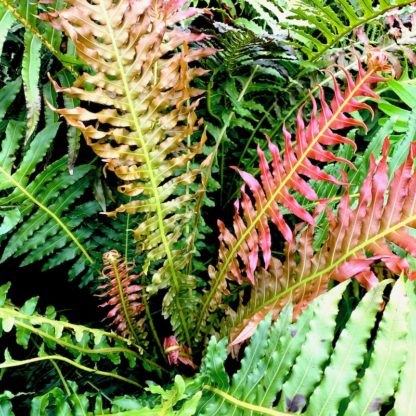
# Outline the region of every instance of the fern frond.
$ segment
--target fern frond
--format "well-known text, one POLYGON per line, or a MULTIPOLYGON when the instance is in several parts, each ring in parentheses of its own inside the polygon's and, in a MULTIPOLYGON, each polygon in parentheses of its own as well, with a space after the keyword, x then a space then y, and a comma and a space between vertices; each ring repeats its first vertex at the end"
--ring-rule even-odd
MULTIPOLYGON (((12 25, 16 20, 22 24, 25 29, 25 36, 30 37, 29 32, 48 50, 55 56, 68 71, 75 75, 77 74, 72 65, 76 61, 72 58, 64 55, 59 50, 61 38, 52 30, 38 27, 38 22, 36 18, 38 2, 30 2, 29 0, 25 0, 19 3, 17 7, 7 0, 0 0, 0 15, 2 19, 0 34, 0 46, 2 46, 5 36, 12 25)), ((62 6, 62 2, 58 1, 54 4, 55 8, 62 6)), ((29 63, 31 58, 28 54, 25 58, 29 63)), ((0 48, 0 55, 3 49, 0 48)), ((32 74, 36 76, 36 72, 32 74)))
POLYGON ((228 25, 215 22, 212 30, 206 32, 213 36, 209 41, 218 51, 216 55, 212 58, 216 65, 216 70, 221 65, 228 73, 233 74, 238 70, 241 75, 241 68, 257 66, 262 67, 263 71, 278 78, 283 78, 282 74, 286 74, 286 70, 283 63, 285 61, 291 61, 295 59, 293 53, 289 47, 279 42, 279 40, 265 33, 259 34, 245 27, 233 27, 228 25))
MULTIPOLYGON (((152 394, 137 397, 130 395, 118 396, 107 404, 104 399, 108 400, 108 396, 101 392, 91 391, 80 391, 78 384, 70 380, 64 383, 64 388, 54 387, 45 393, 34 397, 31 402, 31 416, 43 416, 50 413, 55 413, 57 408, 63 414, 78 414, 82 415, 99 414, 108 414, 120 416, 159 416, 163 414, 182 416, 197 416, 197 407, 202 391, 188 393, 185 389, 186 383, 182 376, 176 375, 172 386, 168 388, 154 384, 144 389, 152 394)), ((17 396, 6 390, 5 392, 0 394, 0 410, 9 416, 14 416, 12 403, 17 396)))
POLYGON ((242 0, 252 6, 259 18, 273 33, 278 34, 287 29, 290 36, 307 57, 309 61, 315 61, 326 54, 330 49, 336 47, 338 43, 352 33, 354 29, 361 27, 397 8, 403 7, 411 4, 412 0, 405 0, 359 1, 343 0, 331 3, 321 0, 300 0, 290 1, 280 0, 276 1, 242 0))
POLYGON ((242 415, 249 411, 273 415, 304 414, 308 416, 334 416, 340 414, 356 415, 377 413, 383 404, 391 403, 393 414, 408 415, 412 413, 395 413, 403 409, 403 402, 394 390, 399 377, 402 388, 405 377, 413 366, 412 349, 403 341, 413 339, 414 333, 410 312, 415 308, 414 284, 401 278, 395 284, 379 325, 377 315, 383 302, 383 293, 389 281, 380 282, 368 292, 353 311, 338 338, 336 321, 341 297, 346 287, 347 281, 315 300, 301 315, 296 323, 292 324, 292 312, 289 304, 272 327, 270 315, 261 323, 244 353, 240 368, 230 379, 223 365, 227 354, 227 342, 211 339, 201 369, 199 380, 201 387, 206 390, 201 399, 199 414, 229 414, 242 415), (342 402, 349 400, 349 406, 346 411, 342 402), (276 397, 280 397, 277 406, 273 407, 276 397), (367 358, 368 350, 372 351, 369 359, 367 358))
POLYGON ((286 21, 291 14, 290 7, 291 3, 284 0, 279 0, 276 2, 272 0, 241 0, 242 3, 246 3, 250 5, 254 10, 258 16, 258 24, 264 23, 265 26, 269 28, 274 35, 280 35, 284 32, 279 22, 286 21))
POLYGON ((89 182, 88 174, 94 167, 89 165, 80 166, 72 176, 65 171, 67 161, 65 157, 54 162, 41 172, 37 174, 36 169, 41 164, 47 153, 58 130, 59 123, 51 124, 36 135, 28 148, 24 151, 20 161, 16 162, 16 156, 21 149, 24 132, 24 123, 10 120, 6 129, 6 137, 1 141, 0 162, 0 207, 4 207, 0 212, 8 223, 7 227, 2 226, 3 235, 13 233, 5 244, 1 259, 1 263, 12 256, 28 255, 33 257, 34 253, 30 251, 43 245, 49 238, 59 234, 61 239, 64 234, 91 263, 93 261, 79 240, 67 225, 63 215, 84 192, 89 182), (11 217, 15 219, 10 223, 11 217))
MULTIPOLYGON (((22 76, 26 101, 27 111, 27 115, 26 142, 30 139, 40 119, 41 101, 39 85, 41 59, 40 54, 42 44, 38 38, 33 33, 26 29, 24 37, 24 51, 22 65, 22 76)), ((24 0, 20 2, 20 8, 23 18, 32 26, 36 26, 37 3, 29 0, 24 0)))
POLYGON ((104 298, 105 302, 99 306, 107 309, 110 305, 111 309, 107 314, 107 319, 111 320, 111 324, 116 327, 116 331, 124 337, 129 337, 139 343, 140 340, 146 338, 146 333, 144 329, 144 319, 139 317, 145 308, 144 304, 140 301, 142 296, 143 287, 136 283, 138 276, 134 274, 130 274, 134 267, 134 263, 127 263, 116 250, 112 250, 103 255, 103 262, 105 266, 102 272, 101 280, 105 280, 104 284, 100 285, 97 289, 104 292, 96 296, 104 298))
POLYGON ((7 34, 12 26, 14 22, 14 18, 11 12, 7 9, 0 6, 0 57, 1 55, 3 50, 3 46, 6 39, 7 34))
POLYGON ((255 283, 254 273, 258 266, 260 248, 266 270, 271 262, 271 232, 268 222, 269 218, 290 244, 294 243, 293 233, 285 221, 278 203, 297 216, 313 226, 315 220, 296 200, 289 191, 297 191, 309 200, 317 200, 317 194, 300 175, 312 179, 340 184, 337 179, 321 170, 312 160, 321 162, 340 161, 352 165, 349 161, 337 157, 323 146, 343 143, 355 146, 354 142, 335 131, 354 126, 364 126, 363 123, 349 116, 351 112, 361 109, 373 110, 365 103, 357 101, 358 96, 376 97, 369 85, 384 80, 375 73, 386 67, 383 60, 377 55, 366 72, 359 64, 359 72, 355 82, 346 70, 347 86, 345 92, 341 92, 338 82, 332 74, 334 85, 334 97, 329 105, 326 101, 323 89, 319 87, 321 109, 319 110, 315 99, 311 96, 313 108, 310 121, 305 125, 302 108, 298 111, 297 121, 296 142, 292 145, 291 135, 284 128, 285 151, 282 159, 277 147, 269 139, 269 149, 272 156, 271 167, 267 162, 263 151, 259 148, 261 178, 260 182, 247 172, 238 171, 251 192, 255 205, 243 186, 241 203, 236 201, 233 226, 234 234, 227 229, 222 221, 218 221, 220 232, 219 260, 216 270, 211 268, 211 287, 205 298, 197 327, 200 329, 208 309, 213 309, 217 306, 214 297, 218 298, 217 289, 226 285, 226 279, 241 283, 245 280, 255 283), (240 216, 240 204, 243 212, 240 216))
POLYGON ((368 288, 374 285, 377 279, 369 266, 377 260, 382 260, 388 269, 397 274, 408 271, 409 265, 407 261, 394 254, 389 244, 394 243, 412 256, 416 255, 416 239, 408 234, 408 227, 414 227, 416 218, 415 197, 416 177, 412 171, 416 145, 412 144, 411 151, 405 163, 396 171, 392 182, 388 186, 388 168, 387 164, 388 140, 385 141, 382 160, 376 165, 372 156, 370 167, 370 171, 361 188, 356 208, 352 209, 348 190, 342 197, 336 218, 329 210, 329 233, 322 247, 315 251, 313 247, 314 226, 307 226, 300 234, 296 243, 287 243, 285 251, 286 259, 283 264, 277 259, 273 259, 273 268, 267 273, 264 269, 257 277, 258 284, 252 288, 251 298, 247 305, 240 307, 229 323, 232 343, 237 344, 250 337, 258 323, 272 310, 276 315, 290 299, 293 303, 296 316, 311 300, 327 289, 330 278, 341 281, 354 277, 362 284, 368 288), (388 193, 387 201, 384 197, 388 193))
MULTIPOLYGON (((6 297, 11 284, 9 283, 0 287, 0 337, 7 333, 14 333, 16 344, 35 354, 22 361, 12 359, 6 352, 4 362, 0 364, 0 368, 9 368, 37 362, 44 360, 58 360, 88 372, 96 372, 108 377, 112 377, 129 382, 127 378, 111 372, 97 370, 96 363, 101 362, 106 362, 106 366, 110 365, 116 366, 120 364, 122 357, 126 358, 133 367, 139 360, 145 362, 156 369, 160 370, 160 366, 147 359, 144 355, 142 345, 134 344, 131 340, 118 335, 94 328, 68 323, 64 317, 57 318, 57 314, 53 307, 48 307, 44 316, 40 315, 36 310, 38 298, 29 299, 21 308, 17 308, 6 297), (36 342, 32 343, 34 337, 36 337, 36 342)), ((131 380, 132 384, 138 385, 136 381, 131 380)))
POLYGON ((191 248, 182 246, 179 241, 193 216, 192 203, 194 195, 186 192, 187 187, 199 174, 199 169, 187 169, 187 165, 201 150, 201 143, 186 146, 185 139, 193 134, 198 124, 194 109, 199 102, 192 99, 203 93, 189 84, 207 71, 194 66, 189 69, 188 64, 215 53, 212 48, 190 49, 189 43, 202 40, 205 36, 172 28, 177 22, 201 12, 193 8, 179 11, 186 1, 172 1, 148 0, 141 2, 119 1, 115 3, 103 1, 92 4, 84 0, 70 0, 72 8, 43 16, 47 20, 51 21, 55 28, 65 31, 75 44, 79 56, 97 72, 93 75, 85 73, 76 79, 72 87, 62 88, 55 84, 56 89, 78 99, 82 102, 88 101, 104 107, 101 111, 93 112, 82 107, 55 110, 65 117, 69 124, 80 129, 91 148, 106 162, 106 167, 126 182, 118 188, 124 194, 138 198, 118 208, 115 213, 143 214, 144 219, 134 233, 140 251, 145 253, 144 272, 148 272, 151 266, 156 270, 153 276, 154 292, 161 287, 169 287, 165 302, 164 315, 170 316, 175 332, 190 344, 189 325, 192 315, 186 317, 183 308, 190 298, 183 304, 180 295, 184 284, 195 287, 195 278, 183 274, 191 248))
POLYGON ((329 50, 338 44, 338 42, 351 33, 356 28, 361 27, 371 21, 384 15, 393 9, 411 4, 412 1, 392 0, 372 2, 367 0, 356 2, 349 0, 343 0, 333 5, 331 5, 321 0, 312 0, 302 1, 296 0, 290 9, 296 22, 294 25, 290 23, 291 16, 283 25, 290 29, 297 41, 303 45, 300 49, 312 60, 316 60, 322 56, 329 50))

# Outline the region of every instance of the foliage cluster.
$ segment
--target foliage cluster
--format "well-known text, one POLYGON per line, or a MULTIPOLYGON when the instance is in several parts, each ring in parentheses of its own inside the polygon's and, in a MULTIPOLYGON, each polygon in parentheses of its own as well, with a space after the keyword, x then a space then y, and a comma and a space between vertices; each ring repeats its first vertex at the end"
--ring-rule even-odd
POLYGON ((56 0, 50 1, 0 0, 0 262, 2 266, 0 293, 1 380, 0 409, 2 414, 61 415, 86 414, 149 415, 276 415, 412 415, 416 386, 412 353, 415 340, 416 214, 416 94, 415 75, 416 5, 410 0, 234 0, 56 0), (18 265, 36 288, 48 269, 61 286, 53 308, 17 281, 18 265), (86 295, 97 314, 72 319, 73 310, 85 306, 74 300, 67 319, 61 310, 66 301, 65 289, 73 286, 86 295), (19 307, 14 299, 16 292, 19 299, 31 297, 19 307))

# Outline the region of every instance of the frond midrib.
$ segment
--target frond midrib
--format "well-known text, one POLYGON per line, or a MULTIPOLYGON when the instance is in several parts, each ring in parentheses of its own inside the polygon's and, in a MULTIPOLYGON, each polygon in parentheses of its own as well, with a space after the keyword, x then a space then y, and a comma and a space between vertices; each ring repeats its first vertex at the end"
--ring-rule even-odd
POLYGON ((230 264, 241 246, 260 220, 266 213, 269 208, 275 201, 278 196, 296 172, 325 131, 329 129, 332 124, 343 111, 343 110, 349 103, 356 93, 374 73, 374 69, 370 69, 355 85, 343 102, 314 138, 309 145, 298 159, 296 164, 294 164, 290 171, 284 178, 275 191, 248 226, 245 231, 232 247, 224 261, 223 266, 219 271, 215 282, 212 286, 209 294, 205 302, 202 307, 200 316, 197 327, 197 334, 204 318, 204 315, 212 299, 215 294, 220 283, 227 272, 230 264))
POLYGON ((407 0, 397 4, 395 4, 374 13, 374 8, 372 11, 374 14, 372 16, 359 20, 354 24, 348 26, 344 31, 339 34, 329 43, 322 49, 315 54, 312 58, 312 61, 316 61, 326 53, 330 49, 335 45, 344 37, 353 31, 353 30, 386 13, 393 9, 400 7, 403 7, 410 4, 414 2, 413 0, 407 0))
POLYGON ((340 258, 329 265, 325 268, 311 275, 292 285, 288 288, 272 297, 254 309, 250 311, 250 315, 253 315, 259 312, 266 307, 275 303, 279 300, 285 297, 298 288, 305 285, 322 276, 330 273, 350 257, 356 253, 375 243, 379 240, 396 231, 416 221, 416 214, 409 217, 393 226, 386 229, 348 251, 343 254, 340 258))
POLYGON ((86 249, 78 239, 57 215, 53 212, 46 206, 39 201, 28 189, 17 181, 0 166, 0 174, 4 175, 8 180, 12 182, 15 187, 17 188, 30 200, 42 210, 57 223, 60 228, 65 232, 72 241, 80 250, 90 263, 93 265, 94 261, 86 249))
MULTIPOLYGON (((140 145, 143 151, 154 198, 155 198, 155 206, 159 229, 160 234, 167 258, 171 275, 173 285, 176 292, 179 291, 180 286, 173 259, 171 248, 168 242, 164 225, 164 220, 160 198, 159 191, 153 171, 150 155, 146 145, 140 123, 137 117, 127 78, 118 48, 116 42, 113 29, 106 9, 101 0, 100 5, 106 20, 106 24, 108 31, 110 37, 120 73, 126 98, 128 103, 129 111, 133 120, 135 131, 137 132, 140 145)), ((181 308, 178 297, 174 297, 182 326, 188 345, 191 345, 191 342, 186 321, 181 308)))

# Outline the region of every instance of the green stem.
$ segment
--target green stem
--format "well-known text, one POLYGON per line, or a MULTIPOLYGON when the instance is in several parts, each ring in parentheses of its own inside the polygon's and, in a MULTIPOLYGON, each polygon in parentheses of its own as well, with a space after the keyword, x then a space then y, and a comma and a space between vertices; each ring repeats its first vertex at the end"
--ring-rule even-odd
POLYGON ((259 413, 264 415, 277 416, 288 416, 291 414, 281 412, 268 408, 261 406, 256 405, 242 401, 225 392, 221 390, 211 386, 206 385, 202 388, 211 392, 221 397, 226 401, 241 409, 245 409, 251 412, 259 413))
POLYGON ((62 372, 54 359, 50 360, 52 365, 54 366, 56 371, 58 374, 59 378, 60 378, 66 392, 67 396, 69 396, 71 395, 71 391, 62 373, 62 372))
POLYGON ((112 404, 112 399, 108 396, 105 394, 103 390, 99 388, 90 381, 87 381, 86 384, 90 385, 93 389, 97 391, 97 393, 101 394, 108 402, 112 404))
POLYGON ((66 357, 58 355, 48 355, 19 361, 13 360, 6 362, 0 364, 0 368, 11 368, 43 361, 48 360, 56 360, 65 362, 81 370, 92 373, 100 375, 107 377, 111 377, 133 385, 139 388, 143 388, 140 384, 132 380, 119 375, 114 373, 103 371, 85 366, 70 359, 66 357))
MULTIPOLYGON (((405 6, 413 3, 413 0, 407 0, 397 4, 398 3, 392 4, 385 8, 380 10, 369 17, 356 21, 353 25, 349 26, 343 31, 336 36, 331 43, 329 43, 316 54, 312 57, 311 61, 314 62, 318 60, 321 57, 330 49, 335 45, 343 38, 350 33, 356 28, 364 25, 370 21, 373 20, 390 11, 390 10, 405 6)), ((300 72, 296 78, 299 78, 304 75, 305 71, 309 71, 306 67, 304 70, 300 72)), ((371 10, 372 12, 375 10, 371 10)))
MULTIPOLYGON (((129 239, 129 233, 130 215, 131 214, 127 213, 126 225, 125 236, 125 252, 124 257, 126 262, 128 262, 128 257, 129 239)), ((130 196, 130 200, 131 202, 131 198, 130 196)))
MULTIPOLYGON (((152 161, 136 110, 128 78, 118 46, 117 40, 115 36, 113 28, 106 5, 100 0, 101 11, 106 20, 106 24, 113 49, 125 95, 129 112, 132 118, 132 127, 137 133, 140 146, 143 151, 144 161, 147 168, 148 174, 155 203, 154 206, 161 240, 164 248, 171 277, 173 288, 177 294, 180 289, 180 279, 177 272, 171 247, 168 240, 164 222, 164 216, 157 182, 153 168, 152 161)), ((174 296, 174 300, 186 341, 188 345, 191 345, 191 339, 189 333, 187 321, 182 310, 182 306, 179 297, 174 296)))
POLYGON ((27 315, 12 309, 2 307, 0 310, 0 317, 8 317, 12 316, 20 319, 26 321, 30 321, 33 325, 38 324, 48 324, 54 327, 58 325, 64 327, 64 328, 73 330, 76 333, 80 331, 90 333, 95 336, 99 333, 101 335, 110 338, 115 339, 125 344, 130 345, 132 344, 131 341, 116 334, 112 332, 108 332, 101 330, 94 329, 81 325, 72 324, 67 322, 54 320, 40 316, 29 316, 27 315))
MULTIPOLYGON (((145 311, 147 318, 152 334, 158 346, 162 356, 166 360, 166 359, 160 340, 153 322, 152 316, 151 316, 147 300, 147 298, 144 294, 142 297, 143 304, 145 305, 145 311)), ((129 233, 128 235, 129 229, 130 215, 131 214, 127 213, 126 229, 125 236, 125 257, 127 263, 128 261, 128 253, 129 233)), ((164 371, 166 370, 156 364, 160 368, 164 371)), ((131 197, 130 200, 131 202, 131 197)))
MULTIPOLYGON (((260 127, 270 114, 271 111, 275 104, 275 102, 273 102, 266 111, 261 118, 252 132, 239 158, 239 160, 237 166, 241 166, 241 164, 245 155, 249 149, 250 146, 255 137, 255 136, 260 128, 260 127)), ((233 178, 237 175, 235 173, 233 178)), ((234 179, 233 180, 232 183, 234 183, 234 179)))
POLYGON ((0 166, 0 173, 2 174, 28 198, 36 205, 50 216, 62 229, 69 237, 80 250, 90 263, 93 265, 94 261, 82 244, 57 215, 44 205, 31 194, 17 181, 4 169, 0 166))
MULTIPOLYGON (((210 178, 214 160, 218 152, 219 146, 223 143, 223 139, 230 124, 236 112, 232 111, 229 115, 220 132, 217 139, 213 150, 210 156, 211 158, 202 179, 202 187, 199 193, 195 211, 197 212, 192 232, 192 238, 191 242, 190 247, 194 246, 198 230, 198 226, 201 216, 201 211, 204 197, 206 193, 207 189, 208 182, 210 178)), ((246 93, 248 88, 251 83, 256 72, 259 67, 256 65, 247 81, 244 85, 243 88, 238 97, 237 100, 239 103, 243 99, 246 93)), ((193 252, 191 252, 189 261, 187 265, 187 273, 189 274, 192 266, 193 252)))
POLYGON ((142 298, 145 306, 145 311, 150 329, 158 347, 162 357, 167 362, 166 356, 159 337, 155 327, 154 324, 150 311, 147 299, 148 298, 144 295, 142 298))
MULTIPOLYGON (((54 336, 32 326, 24 323, 18 320, 15 320, 15 325, 26 329, 37 335, 41 338, 49 339, 54 342, 66 348, 78 351, 85 354, 111 354, 118 353, 131 354, 141 361, 145 362, 150 365, 161 370, 166 372, 167 370, 162 367, 158 364, 150 360, 143 357, 137 352, 127 348, 119 347, 113 347, 92 349, 80 347, 80 346, 74 343, 69 343, 59 338, 54 337, 54 336)), ((138 348, 142 348, 140 347, 136 346, 138 348)), ((1 314, 1 308, 0 311, 1 314)))

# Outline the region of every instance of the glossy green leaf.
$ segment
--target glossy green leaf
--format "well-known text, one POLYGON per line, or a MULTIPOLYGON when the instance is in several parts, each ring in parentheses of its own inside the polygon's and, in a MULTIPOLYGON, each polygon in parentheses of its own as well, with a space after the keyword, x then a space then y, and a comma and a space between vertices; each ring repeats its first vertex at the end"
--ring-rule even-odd
POLYGON ((405 285, 402 277, 400 280, 396 282, 382 318, 375 343, 369 366, 366 370, 360 382, 360 388, 358 393, 353 397, 348 406, 347 414, 352 416, 365 415, 374 415, 379 414, 381 404, 386 402, 394 393, 396 384, 399 378, 399 373, 406 358, 406 351, 407 319, 409 311, 409 302, 405 290, 405 285))
POLYGON ((5 210, 4 212, 0 211, 0 219, 2 216, 3 220, 0 226, 0 235, 8 233, 11 230, 18 224, 21 219, 21 214, 18 208, 14 208, 14 209, 5 210))
POLYGON ((11 12, 5 8, 4 7, 3 5, 0 5, 0 56, 2 55, 3 51, 3 46, 8 32, 12 26, 15 21, 15 19, 11 12))
POLYGON ((12 102, 13 102, 16 96, 20 90, 22 81, 20 77, 15 80, 6 84, 5 86, 0 89, 0 121, 3 120, 7 110, 12 102))

